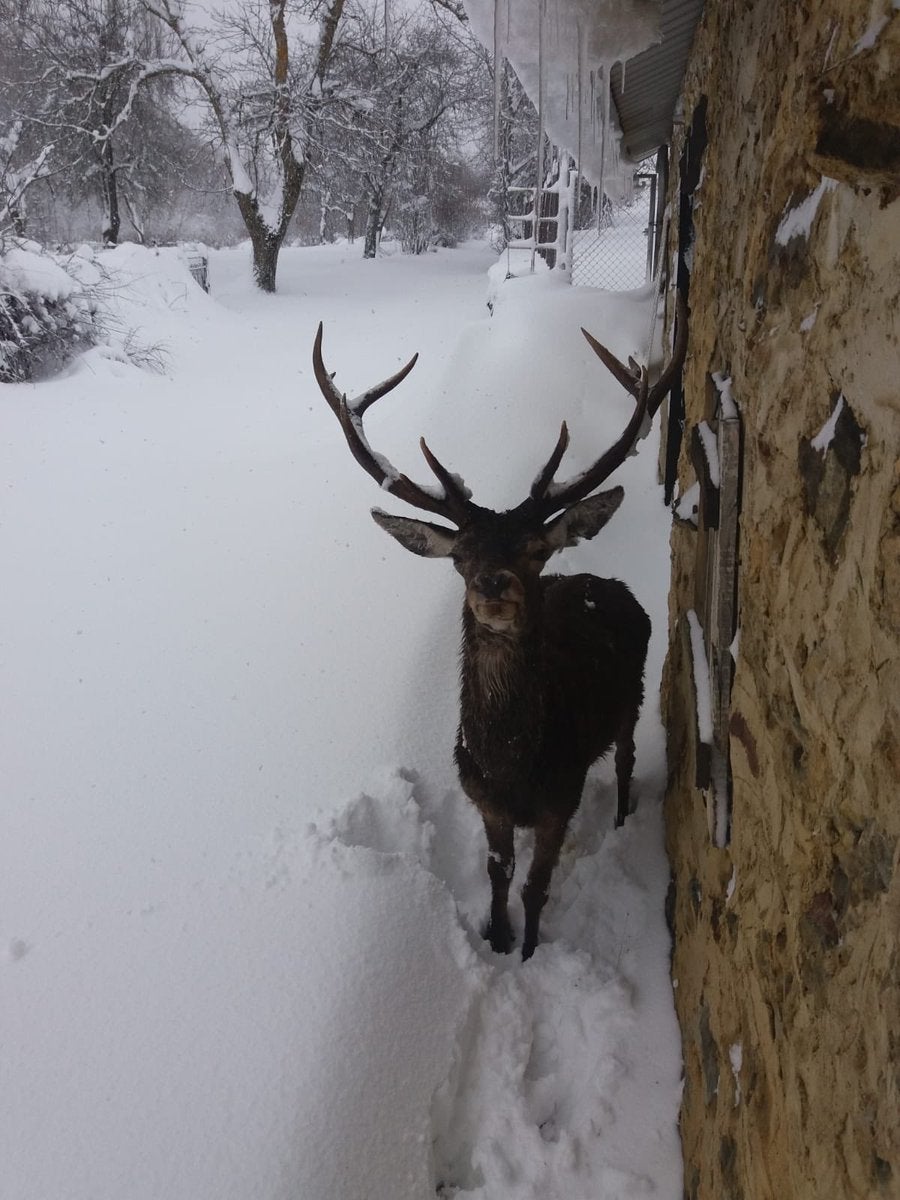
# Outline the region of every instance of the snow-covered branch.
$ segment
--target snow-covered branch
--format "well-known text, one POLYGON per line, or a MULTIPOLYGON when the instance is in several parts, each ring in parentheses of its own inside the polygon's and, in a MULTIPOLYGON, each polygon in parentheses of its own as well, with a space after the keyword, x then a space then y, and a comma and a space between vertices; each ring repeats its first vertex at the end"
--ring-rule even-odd
POLYGON ((20 145, 23 128, 22 120, 12 123, 5 135, 0 136, 0 236, 8 226, 19 236, 25 236, 25 216, 26 194, 29 188, 38 181, 49 176, 52 145, 44 145, 33 156, 25 158, 18 166, 14 165, 20 145))

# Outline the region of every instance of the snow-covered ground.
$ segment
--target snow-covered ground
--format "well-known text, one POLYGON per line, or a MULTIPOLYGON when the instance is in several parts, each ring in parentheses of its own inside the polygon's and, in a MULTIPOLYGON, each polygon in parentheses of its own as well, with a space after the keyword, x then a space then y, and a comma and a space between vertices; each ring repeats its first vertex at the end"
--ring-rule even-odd
POLYGON ((567 419, 574 441, 561 473, 583 467, 623 427, 633 402, 608 378, 578 332, 583 323, 622 356, 645 351, 647 300, 568 288, 550 274, 507 281, 486 311, 488 250, 477 244, 424 257, 362 261, 358 246, 285 251, 276 297, 252 289, 246 247, 213 255, 211 297, 194 285, 177 255, 123 247, 103 259, 116 284, 105 292, 122 330, 167 353, 167 374, 153 374, 96 348, 54 381, 2 388, 0 663, 3 835, 0 844, 0 1193, 14 1200, 450 1200, 673 1200, 682 1193, 676 1119, 681 1063, 669 982, 660 797, 666 766, 656 697, 664 644, 668 550, 652 440, 618 472, 627 500, 599 539, 562 556, 562 566, 624 577, 654 619, 646 704, 638 731, 637 814, 614 833, 612 764, 595 769, 557 870, 534 959, 494 956, 478 934, 488 903, 483 833, 452 771, 460 581, 448 564, 409 556, 374 525, 366 509, 385 500, 355 464, 313 380, 309 353, 317 321, 325 320, 325 359, 341 387, 355 394, 421 351, 416 371, 366 419, 373 444, 416 478, 428 479, 416 445, 419 434, 471 485, 479 502, 502 508, 518 502, 567 419))

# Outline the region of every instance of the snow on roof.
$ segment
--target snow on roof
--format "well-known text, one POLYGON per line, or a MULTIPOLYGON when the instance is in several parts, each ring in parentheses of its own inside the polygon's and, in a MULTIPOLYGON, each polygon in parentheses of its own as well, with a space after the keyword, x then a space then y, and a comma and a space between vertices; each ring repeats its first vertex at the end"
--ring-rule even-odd
POLYGON ((536 0, 532 3, 495 4, 493 0, 464 0, 474 33, 491 50, 496 44, 512 65, 533 103, 538 104, 543 76, 542 108, 546 129, 553 142, 575 153, 581 145, 580 165, 585 175, 595 183, 613 177, 618 169, 618 145, 622 135, 610 105, 602 103, 612 64, 625 62, 661 39, 659 0, 536 0), (538 16, 543 11, 543 29, 538 16))

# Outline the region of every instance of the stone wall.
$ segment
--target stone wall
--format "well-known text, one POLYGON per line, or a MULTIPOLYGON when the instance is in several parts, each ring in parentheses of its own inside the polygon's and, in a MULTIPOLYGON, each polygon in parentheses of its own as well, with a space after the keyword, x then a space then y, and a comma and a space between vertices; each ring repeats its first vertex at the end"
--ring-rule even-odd
MULTIPOLYGON (((900 1196, 900 456, 900 14, 893 0, 708 0, 684 84, 685 125, 705 95, 708 140, 693 208, 694 239, 690 254, 690 343, 684 383, 687 427, 713 417, 717 396, 710 373, 728 374, 743 427, 736 662, 723 750, 730 767, 730 840, 713 845, 704 791, 697 787, 698 739, 691 655, 684 614, 698 605, 698 550, 707 535, 679 522, 673 529, 672 637, 664 690, 669 738, 668 838, 673 867, 674 976, 686 1058, 683 1128, 686 1196, 694 1200, 794 1200, 900 1196)), ((677 210, 683 127, 673 144, 673 211, 677 210)), ((685 442, 678 467, 682 493, 696 478, 685 442)))

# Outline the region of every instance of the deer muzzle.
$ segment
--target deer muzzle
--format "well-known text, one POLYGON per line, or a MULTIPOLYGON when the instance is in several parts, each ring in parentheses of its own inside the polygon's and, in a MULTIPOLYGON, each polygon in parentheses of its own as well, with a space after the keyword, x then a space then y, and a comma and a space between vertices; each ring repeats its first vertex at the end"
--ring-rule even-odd
POLYGON ((472 614, 480 624, 498 633, 515 633, 524 623, 525 601, 525 589, 516 575, 504 570, 482 572, 473 578, 467 588, 466 599, 472 614))

